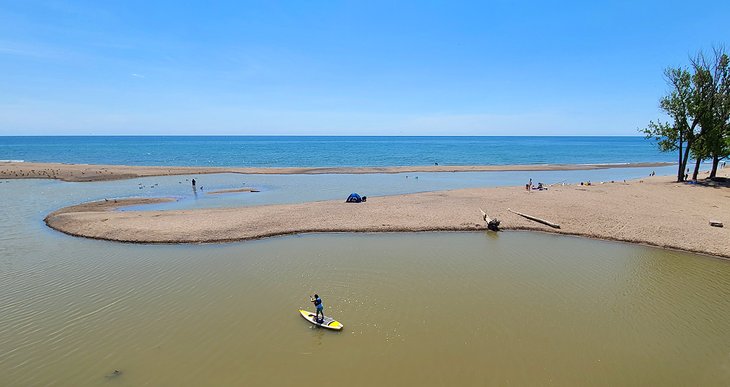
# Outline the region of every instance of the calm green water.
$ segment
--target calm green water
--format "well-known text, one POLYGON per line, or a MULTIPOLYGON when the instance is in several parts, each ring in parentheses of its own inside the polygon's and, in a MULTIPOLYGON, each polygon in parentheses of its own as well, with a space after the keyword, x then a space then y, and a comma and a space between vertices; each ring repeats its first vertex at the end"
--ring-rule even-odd
POLYGON ((47 229, 41 222, 60 185, 35 182, 23 194, 6 191, 0 209, 0 386, 56 385, 83 386, 293 385, 300 382, 347 386, 394 385, 444 386, 449 385, 730 385, 730 261, 639 246, 533 233, 318 234, 221 245, 144 246, 72 238, 47 229), (316 291, 324 298, 326 313, 346 324, 342 333, 314 328, 299 316, 296 309, 309 306, 308 296, 316 291))

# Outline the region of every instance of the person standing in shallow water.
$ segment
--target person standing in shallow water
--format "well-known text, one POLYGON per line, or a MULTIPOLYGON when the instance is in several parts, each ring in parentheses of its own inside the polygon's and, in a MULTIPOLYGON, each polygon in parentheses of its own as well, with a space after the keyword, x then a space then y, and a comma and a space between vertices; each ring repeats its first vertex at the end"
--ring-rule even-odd
POLYGON ((196 183, 195 179, 192 179, 192 187, 194 188, 196 187, 196 183))
POLYGON ((323 304, 321 298, 316 293, 314 296, 310 298, 310 301, 315 305, 316 309, 315 321, 320 322, 324 321, 323 304), (321 321, 319 317, 319 316, 321 312, 321 321))

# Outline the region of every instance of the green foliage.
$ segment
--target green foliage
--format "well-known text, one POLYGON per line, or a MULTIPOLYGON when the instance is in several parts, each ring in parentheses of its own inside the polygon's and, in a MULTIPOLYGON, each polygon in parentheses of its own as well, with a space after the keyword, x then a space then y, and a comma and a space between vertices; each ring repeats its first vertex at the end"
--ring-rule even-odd
POLYGON ((640 129, 645 135, 647 139, 654 139, 656 142, 661 152, 670 152, 678 149, 678 138, 679 132, 673 126, 668 123, 657 120, 658 122, 650 121, 646 128, 640 129))
POLYGON ((665 152, 678 151, 678 181, 683 181, 683 172, 688 160, 690 151, 695 158, 701 160, 709 157, 713 158, 713 176, 716 169, 718 160, 730 156, 730 59, 722 47, 713 49, 713 57, 709 61, 702 51, 690 59, 691 67, 666 68, 664 75, 670 89, 667 94, 660 99, 659 107, 671 118, 671 122, 650 121, 646 128, 640 129, 647 137, 655 140, 659 149, 665 152))

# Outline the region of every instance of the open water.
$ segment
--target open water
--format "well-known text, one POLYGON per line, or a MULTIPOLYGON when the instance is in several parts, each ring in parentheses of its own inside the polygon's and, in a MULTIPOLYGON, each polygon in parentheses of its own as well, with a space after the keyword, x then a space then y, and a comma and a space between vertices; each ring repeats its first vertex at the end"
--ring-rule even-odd
POLYGON ((201 166, 294 167, 390 166, 443 165, 577 164, 674 161, 674 154, 660 153, 652 141, 638 137, 333 137, 237 136, 232 137, 214 136, 68 136, 64 137, 0 137, 0 160, 13 160, 97 164, 201 166))

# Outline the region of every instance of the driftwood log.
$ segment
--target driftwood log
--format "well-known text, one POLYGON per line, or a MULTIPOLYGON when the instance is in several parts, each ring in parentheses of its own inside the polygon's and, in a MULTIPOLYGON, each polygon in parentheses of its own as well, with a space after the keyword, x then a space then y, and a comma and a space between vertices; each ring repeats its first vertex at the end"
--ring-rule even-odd
POLYGON ((508 208, 508 212, 509 211, 523 217, 533 221, 547 225, 553 228, 559 229, 560 225, 551 222, 546 220, 529 215, 515 211, 512 210, 508 208))
POLYGON ((494 231, 498 231, 500 223, 499 219, 494 218, 494 219, 489 217, 486 213, 485 211, 480 208, 481 209, 479 209, 482 214, 484 220, 487 224, 487 228, 490 230, 494 231))
POLYGON ((709 222, 710 226, 716 227, 720 227, 721 228, 724 226, 722 222, 717 220, 710 220, 709 222))

